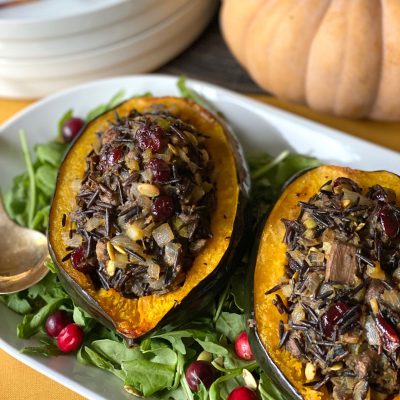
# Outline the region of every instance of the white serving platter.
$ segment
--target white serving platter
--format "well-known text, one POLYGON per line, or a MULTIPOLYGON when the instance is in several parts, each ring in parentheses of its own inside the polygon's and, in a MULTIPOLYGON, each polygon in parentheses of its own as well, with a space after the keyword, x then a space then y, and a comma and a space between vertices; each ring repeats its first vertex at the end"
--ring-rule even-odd
MULTIPOLYGON (((198 81, 188 81, 189 85, 212 102, 224 115, 247 152, 264 151, 275 154, 287 149, 301 153, 316 156, 325 162, 369 170, 385 169, 400 174, 400 154, 289 113, 261 103, 222 88, 198 81)), ((117 92, 122 89, 126 90, 127 97, 150 91, 156 96, 179 95, 176 87, 177 77, 158 75, 138 75, 109 79, 86 84, 49 97, 25 109, 0 127, 0 186, 3 191, 9 187, 12 177, 24 170, 23 161, 17 134, 20 129, 25 129, 30 147, 37 143, 48 141, 55 136, 59 119, 67 109, 72 107, 77 115, 85 116, 90 109, 102 102, 106 102, 117 92)), ((21 318, 0 304, 0 347, 14 357, 40 372, 86 397, 93 400, 120 399, 131 399, 132 396, 124 392, 121 382, 112 375, 93 367, 80 365, 72 355, 46 359, 22 354, 18 350, 28 342, 16 338, 16 325, 21 318)))

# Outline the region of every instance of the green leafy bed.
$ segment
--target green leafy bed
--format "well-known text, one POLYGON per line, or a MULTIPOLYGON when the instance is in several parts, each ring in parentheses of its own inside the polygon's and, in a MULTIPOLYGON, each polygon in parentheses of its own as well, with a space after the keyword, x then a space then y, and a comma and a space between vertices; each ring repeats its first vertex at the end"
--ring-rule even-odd
MULTIPOLYGON (((60 284, 52 264, 48 265, 51 271, 42 281, 29 289, 17 294, 0 296, 0 301, 12 310, 24 316, 17 327, 17 336, 22 339, 35 338, 35 346, 25 347, 20 351, 27 353, 33 353, 49 357, 61 355, 54 340, 48 337, 43 328, 46 318, 58 308, 72 313, 74 322, 82 327, 85 333, 85 342, 76 355, 79 362, 106 370, 120 378, 127 392, 162 399, 225 399, 233 388, 244 384, 244 375, 251 373, 258 384, 259 397, 265 400, 284 400, 282 396, 255 361, 243 361, 236 357, 233 345, 236 336, 246 328, 246 317, 244 311, 246 289, 242 284, 246 274, 247 262, 241 262, 230 282, 205 313, 175 331, 159 332, 144 340, 137 347, 127 348, 121 338, 92 319, 84 310, 75 306, 60 284), (219 377, 208 390, 203 385, 197 393, 191 392, 185 378, 185 369, 189 363, 197 358, 201 352, 212 357, 214 367, 220 371, 219 377)), ((27 172, 14 178, 11 190, 5 194, 5 206, 11 217, 18 223, 44 232, 47 228, 48 214, 58 169, 68 145, 62 142, 60 133, 63 123, 74 114, 72 108, 61 118, 57 138, 51 142, 34 147, 34 162, 30 157, 24 134, 20 136, 27 172)), ((266 153, 248 157, 253 187, 251 206, 255 222, 269 210, 285 181, 298 171, 319 164, 315 158, 285 152, 274 158, 266 153)), ((109 103, 100 105, 88 114, 86 120, 90 120, 120 102, 124 95, 121 91, 109 103)), ((180 79, 178 83, 182 95, 204 104, 204 100, 180 79)))

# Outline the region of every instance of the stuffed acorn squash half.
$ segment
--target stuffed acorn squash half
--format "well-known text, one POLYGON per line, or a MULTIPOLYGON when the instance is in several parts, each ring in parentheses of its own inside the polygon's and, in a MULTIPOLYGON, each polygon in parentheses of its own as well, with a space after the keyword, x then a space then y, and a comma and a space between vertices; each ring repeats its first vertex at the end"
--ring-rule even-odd
POLYGON ((238 143, 223 122, 194 102, 180 98, 167 97, 163 98, 135 98, 127 101, 89 123, 73 143, 60 168, 50 214, 48 235, 50 252, 63 285, 74 300, 105 325, 113 328, 130 343, 154 330, 169 324, 176 325, 191 317, 210 300, 226 278, 231 267, 232 255, 238 244, 244 230, 244 208, 248 197, 249 181, 245 162, 238 143))
POLYGON ((286 186, 270 214, 262 225, 258 244, 254 252, 254 269, 251 278, 253 294, 250 304, 252 324, 250 342, 258 360, 283 391, 288 399, 320 400, 331 399, 339 400, 394 399, 399 394, 400 346, 400 177, 390 172, 369 172, 333 166, 322 166, 299 174, 286 186))

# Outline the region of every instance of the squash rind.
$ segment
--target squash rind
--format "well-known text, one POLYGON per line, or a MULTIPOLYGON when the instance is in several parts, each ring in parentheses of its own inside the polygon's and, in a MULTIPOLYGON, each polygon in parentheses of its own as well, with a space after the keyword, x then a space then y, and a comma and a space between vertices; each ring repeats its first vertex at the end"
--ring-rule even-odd
POLYGON ((199 105, 189 100, 181 98, 165 97, 161 98, 134 98, 126 101, 89 123, 75 141, 66 155, 60 169, 50 214, 48 235, 50 254, 55 262, 60 279, 65 288, 74 300, 105 325, 114 329, 130 343, 166 325, 177 325, 206 305, 215 294, 215 289, 221 285, 231 267, 233 251, 237 246, 244 230, 244 208, 247 201, 250 184, 245 161, 239 144, 225 124, 199 105), (162 105, 173 115, 196 126, 200 130, 210 135, 205 144, 215 164, 217 188, 217 208, 212 216, 212 224, 213 238, 209 240, 205 249, 196 258, 183 286, 176 290, 160 296, 146 296, 139 299, 126 299, 114 290, 105 290, 95 291, 89 279, 83 274, 73 269, 69 260, 62 262, 62 258, 65 253, 61 238, 63 229, 61 225, 62 214, 68 214, 75 206, 75 199, 71 186, 73 180, 82 178, 86 154, 90 151, 95 133, 106 128, 109 120, 113 120, 115 111, 122 117, 134 108, 141 112, 149 109, 152 104, 162 105))

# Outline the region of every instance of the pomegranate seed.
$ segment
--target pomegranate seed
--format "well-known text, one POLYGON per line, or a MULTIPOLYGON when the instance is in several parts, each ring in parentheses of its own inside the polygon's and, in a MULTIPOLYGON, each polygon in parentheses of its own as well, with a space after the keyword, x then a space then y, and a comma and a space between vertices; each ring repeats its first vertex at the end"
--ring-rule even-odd
POLYGON ((243 330, 237 337, 235 341, 235 350, 238 357, 245 360, 253 360, 254 356, 250 347, 250 346, 247 333, 243 330))
POLYGON ((328 337, 332 337, 334 331, 336 326, 337 321, 343 316, 345 312, 351 308, 347 304, 341 301, 339 301, 332 305, 322 317, 322 327, 324 334, 328 337))
POLYGON ((83 342, 84 338, 84 333, 81 327, 74 323, 71 323, 64 327, 58 336, 57 341, 58 346, 61 351, 66 352, 71 352, 79 349, 83 342))
POLYGON ((257 393, 254 391, 246 387, 242 386, 236 388, 232 390, 227 399, 228 400, 257 400, 258 398, 257 393))
POLYGON ((209 388, 216 378, 217 372, 210 362, 199 360, 191 363, 187 369, 185 374, 187 382, 189 386, 192 391, 197 391, 201 382, 202 382, 207 389, 209 388))
POLYGON ((399 232, 400 228, 400 223, 398 218, 395 214, 392 209, 387 206, 383 207, 379 214, 379 217, 381 225, 384 231, 389 237, 393 238, 397 236, 399 232))
POLYGON ((52 337, 57 337, 63 328, 72 322, 70 317, 68 313, 67 312, 62 310, 58 310, 49 316, 46 321, 45 325, 45 329, 47 334, 52 337))
POLYGON ((66 121, 62 127, 62 135, 65 142, 68 143, 70 142, 78 135, 85 123, 86 122, 82 119, 78 117, 72 117, 66 121))
POLYGON ((389 352, 393 352, 397 350, 400 346, 400 340, 398 335, 393 326, 387 321, 384 318, 381 314, 378 314, 376 319, 377 327, 383 342, 383 346, 385 350, 389 352))
POLYGON ((161 159, 156 158, 151 160, 146 164, 146 168, 150 169, 152 173, 153 179, 155 182, 162 183, 168 182, 171 178, 171 171, 170 167, 167 162, 161 159))
POLYGON ((155 221, 160 222, 168 219, 173 215, 175 210, 175 206, 172 198, 166 195, 162 195, 154 199, 151 209, 151 213, 155 221))
POLYGON ((150 126, 146 126, 139 128, 136 134, 136 138, 138 142, 139 147, 143 150, 147 149, 151 149, 155 152, 157 152, 165 146, 166 144, 165 132, 160 126, 156 125, 152 125, 150 126))

